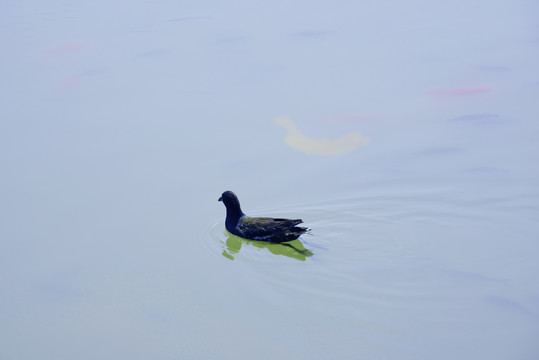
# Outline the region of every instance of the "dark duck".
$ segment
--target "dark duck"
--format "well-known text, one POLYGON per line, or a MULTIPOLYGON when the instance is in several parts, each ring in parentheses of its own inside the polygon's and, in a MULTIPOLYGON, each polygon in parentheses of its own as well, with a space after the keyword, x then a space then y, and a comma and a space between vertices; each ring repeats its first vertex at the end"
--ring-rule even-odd
POLYGON ((310 229, 296 225, 304 222, 300 219, 291 219, 260 217, 249 217, 242 212, 238 198, 232 191, 225 191, 218 200, 223 202, 226 208, 226 218, 225 225, 227 230, 231 233, 242 238, 246 239, 279 243, 291 241, 299 238, 299 236, 307 232, 310 229))

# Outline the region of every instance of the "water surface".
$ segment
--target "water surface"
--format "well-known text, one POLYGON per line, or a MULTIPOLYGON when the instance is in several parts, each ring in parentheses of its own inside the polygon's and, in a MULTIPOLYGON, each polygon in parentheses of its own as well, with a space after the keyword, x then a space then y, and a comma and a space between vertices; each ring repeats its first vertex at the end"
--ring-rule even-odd
POLYGON ((539 224, 537 118, 539 34, 536 5, 526 1, 509 1, 444 4, 417 0, 408 3, 302 2, 181 4, 169 1, 131 3, 128 7, 101 1, 81 4, 4 1, 0 6, 2 65, 0 133, 0 359, 46 358, 213 359, 251 358, 264 359, 538 359, 539 290, 536 278, 539 224), (224 231, 225 208, 217 200, 224 190, 236 191, 248 215, 302 218, 313 231, 288 246, 241 240, 224 231))

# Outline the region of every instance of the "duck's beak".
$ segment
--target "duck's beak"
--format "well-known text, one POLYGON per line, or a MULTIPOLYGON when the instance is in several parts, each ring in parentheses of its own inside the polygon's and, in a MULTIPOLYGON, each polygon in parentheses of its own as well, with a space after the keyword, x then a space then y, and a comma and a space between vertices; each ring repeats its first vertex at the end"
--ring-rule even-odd
POLYGON ((218 201, 222 201, 222 195, 218 200, 218 201))

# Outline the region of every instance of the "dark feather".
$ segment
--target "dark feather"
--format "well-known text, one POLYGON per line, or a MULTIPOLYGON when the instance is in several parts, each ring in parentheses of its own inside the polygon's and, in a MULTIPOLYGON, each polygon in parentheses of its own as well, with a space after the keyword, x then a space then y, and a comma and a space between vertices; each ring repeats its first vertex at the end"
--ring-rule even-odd
POLYGON ((306 233, 309 229, 297 225, 303 222, 301 219, 291 219, 260 217, 250 217, 245 215, 241 210, 240 204, 236 195, 230 191, 225 191, 219 200, 224 202, 227 212, 225 224, 228 231, 233 234, 246 239, 281 243, 297 239, 302 234, 306 233))

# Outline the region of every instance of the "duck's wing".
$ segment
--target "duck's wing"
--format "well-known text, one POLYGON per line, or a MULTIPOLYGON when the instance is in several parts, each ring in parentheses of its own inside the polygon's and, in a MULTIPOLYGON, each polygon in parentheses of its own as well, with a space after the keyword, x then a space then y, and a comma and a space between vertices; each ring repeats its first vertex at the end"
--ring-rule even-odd
POLYGON ((302 234, 308 230, 303 227, 295 226, 303 222, 301 219, 288 219, 278 218, 256 217, 250 217, 244 216, 239 222, 238 227, 245 235, 246 237, 257 240, 272 241, 282 242, 297 239, 302 234))

